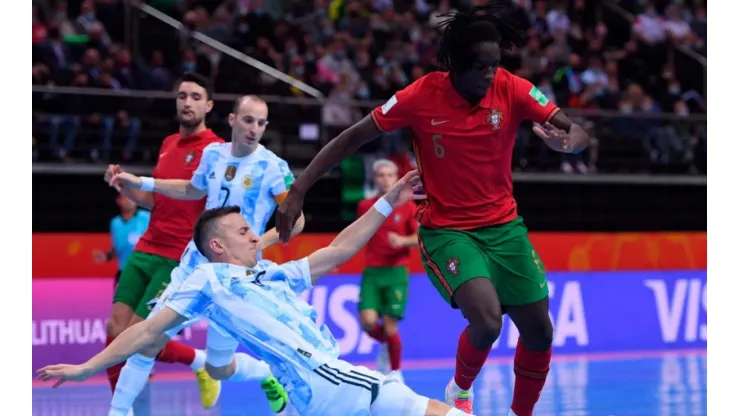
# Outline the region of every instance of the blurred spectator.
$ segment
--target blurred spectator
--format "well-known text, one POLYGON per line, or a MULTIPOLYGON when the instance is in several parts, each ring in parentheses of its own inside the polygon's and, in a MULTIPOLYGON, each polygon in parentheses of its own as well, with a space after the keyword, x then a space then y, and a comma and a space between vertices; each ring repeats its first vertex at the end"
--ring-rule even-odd
POLYGON ((46 40, 47 34, 47 28, 45 24, 40 20, 39 15, 38 6, 34 3, 32 6, 32 43, 37 44, 42 42, 46 40))
POLYGON ((42 43, 42 59, 45 64, 54 74, 65 70, 72 64, 71 52, 69 46, 62 41, 62 36, 58 27, 53 26, 48 30, 48 39, 42 43))
POLYGON ((89 33, 93 30, 101 32, 99 35, 105 45, 110 44, 110 39, 108 35, 105 31, 101 22, 97 18, 95 12, 95 4, 93 0, 86 0, 82 2, 80 14, 76 20, 76 23, 80 25, 85 32, 89 33))
POLYGON ((173 78, 170 70, 166 68, 163 53, 159 50, 155 50, 152 54, 149 73, 149 88, 156 90, 167 90, 171 88, 173 84, 173 78))
POLYGON ((691 28, 697 36, 697 42, 696 47, 702 54, 706 55, 707 30, 706 11, 706 6, 700 4, 695 7, 694 12, 694 16, 693 20, 691 24, 691 28))
POLYGON ((581 78, 584 85, 589 86, 595 86, 597 94, 601 94, 608 85, 609 79, 607 74, 603 67, 603 59, 599 56, 592 56, 589 60, 588 68, 582 73, 581 78))
POLYGON ((662 18, 658 14, 652 0, 645 3, 643 13, 638 15, 633 24, 633 29, 640 41, 650 45, 665 41, 666 37, 665 29, 662 18))
POLYGON ((665 13, 666 17, 663 23, 666 33, 670 40, 677 44, 686 45, 695 41, 695 36, 691 29, 690 25, 682 18, 679 6, 675 4, 671 4, 666 9, 665 13))
POLYGON ((555 3, 555 7, 548 12, 546 16, 547 27, 551 35, 554 35, 558 33, 568 33, 570 30, 570 20, 568 16, 567 5, 567 1, 559 0, 555 3))

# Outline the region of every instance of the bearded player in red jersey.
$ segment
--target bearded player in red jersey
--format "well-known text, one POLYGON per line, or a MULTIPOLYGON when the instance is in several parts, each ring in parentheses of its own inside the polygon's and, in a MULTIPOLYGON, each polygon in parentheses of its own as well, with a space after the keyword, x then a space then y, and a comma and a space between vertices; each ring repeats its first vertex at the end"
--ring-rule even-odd
MULTIPOLYGON (((401 341, 398 331, 398 321, 404 318, 407 299, 409 272, 408 268, 410 248, 419 245, 416 236, 418 224, 415 218, 416 204, 410 200, 408 203, 396 209, 392 216, 388 217, 367 244, 365 252, 366 267, 363 273, 360 288, 359 312, 362 327, 371 337, 381 343, 378 358, 378 372, 400 371, 401 353, 401 341)), ((377 202, 378 198, 388 192, 397 181, 399 176, 398 167, 392 161, 381 159, 373 164, 373 179, 378 191, 378 196, 361 201, 357 208, 358 217, 362 216, 377 202)))
MULTIPOLYGON (((172 270, 179 264, 179 260, 192 236, 194 223, 205 208, 205 199, 194 201, 181 201, 137 189, 124 188, 119 190, 141 206, 151 210, 151 218, 148 228, 137 244, 122 272, 115 293, 111 315, 107 324, 107 345, 128 327, 145 319, 152 308, 151 301, 159 296, 169 283, 172 270)), ((190 179, 200 160, 203 149, 211 143, 220 143, 224 141, 205 126, 205 116, 213 108, 212 93, 208 81, 197 73, 184 73, 178 88, 176 102, 180 131, 165 138, 152 176, 159 179, 190 179)), ((205 369, 205 352, 171 340, 157 356, 157 361, 186 364, 195 371, 203 406, 208 409, 216 403, 220 389, 220 383, 209 377, 205 369)), ((115 390, 119 374, 125 363, 121 363, 106 370, 112 389, 115 390)), ((123 171, 118 165, 110 165, 103 178, 108 182, 116 174, 123 171)))
POLYGON ((300 215, 305 193, 318 178, 365 143, 384 133, 407 127, 413 130, 415 150, 427 200, 418 209, 420 250, 428 276, 443 298, 463 313, 469 324, 459 337, 455 375, 446 388, 447 403, 471 414, 473 397, 472 385, 501 331, 503 313, 508 314, 520 333, 514 359, 515 385, 510 415, 531 416, 549 371, 553 327, 549 317, 548 288, 541 260, 528 239, 527 229, 518 214, 512 191, 511 160, 517 129, 525 119, 535 122, 534 132, 553 150, 570 153, 580 152, 587 146, 588 136, 582 128, 574 123, 529 82, 500 68, 501 50, 523 45, 526 39, 523 32, 512 26, 505 16, 509 2, 475 8, 471 12, 450 14, 444 23, 437 60, 447 72, 430 73, 398 92, 387 102, 325 146, 296 181, 278 211, 278 228, 283 241, 288 240, 293 224, 300 215))

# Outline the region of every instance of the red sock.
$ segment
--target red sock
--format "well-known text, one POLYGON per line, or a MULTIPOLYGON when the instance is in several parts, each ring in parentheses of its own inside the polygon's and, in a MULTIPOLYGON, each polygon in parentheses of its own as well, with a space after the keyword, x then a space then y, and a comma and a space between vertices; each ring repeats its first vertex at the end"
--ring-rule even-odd
POLYGON ((377 323, 376 323, 374 327, 369 331, 367 332, 370 337, 381 343, 383 343, 387 342, 387 338, 385 334, 381 325, 377 323))
POLYGON ((160 362, 173 363, 179 363, 187 365, 191 365, 195 359, 196 354, 195 349, 179 342, 169 341, 156 357, 156 360, 160 362))
POLYGON ((400 337, 398 333, 396 333, 389 337, 388 338, 388 349, 390 365, 392 371, 399 370, 400 368, 402 346, 400 337))
MULTIPOLYGON (((117 364, 106 369, 106 372, 111 389, 112 392, 114 392, 120 373, 126 362, 124 362, 117 364)), ((112 343, 115 338, 110 336, 106 338, 106 347, 112 343)))
POLYGON ((511 409, 518 416, 532 416, 534 407, 538 400, 541 392, 545 384, 547 375, 549 371, 549 365, 551 357, 551 348, 545 351, 531 351, 526 349, 520 339, 517 344, 514 361, 515 383, 513 398, 511 409))
POLYGON ((480 350, 474 347, 470 342, 468 337, 466 328, 461 334, 459 339, 457 352, 455 374, 454 379, 457 386, 464 390, 469 390, 489 355, 491 347, 484 350, 480 350))

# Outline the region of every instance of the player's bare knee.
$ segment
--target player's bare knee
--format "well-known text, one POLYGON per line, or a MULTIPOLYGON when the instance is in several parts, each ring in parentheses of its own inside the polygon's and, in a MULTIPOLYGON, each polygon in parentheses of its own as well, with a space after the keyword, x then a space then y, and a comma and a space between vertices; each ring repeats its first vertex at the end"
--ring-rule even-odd
POLYGON ((388 337, 390 337, 394 335, 398 332, 398 323, 396 319, 388 317, 384 317, 383 320, 383 326, 382 326, 384 334, 388 337))
POLYGON ((374 328, 377 323, 378 319, 378 315, 374 311, 368 310, 364 310, 360 312, 360 322, 361 326, 365 332, 370 332, 374 328))
POLYGON ((537 318, 529 319, 524 323, 520 323, 519 327, 520 337, 523 343, 528 349, 536 351, 546 350, 551 347, 553 339, 553 326, 548 314, 537 318))
POLYGON ((127 304, 120 302, 114 302, 112 309, 111 314, 106 324, 106 335, 110 337, 116 337, 126 329, 130 320, 134 313, 132 309, 127 304))
POLYGON ((466 316, 469 322, 468 335, 471 342, 476 348, 483 349, 489 348, 498 338, 501 332, 502 326, 502 314, 497 308, 491 307, 482 307, 469 316, 466 316))

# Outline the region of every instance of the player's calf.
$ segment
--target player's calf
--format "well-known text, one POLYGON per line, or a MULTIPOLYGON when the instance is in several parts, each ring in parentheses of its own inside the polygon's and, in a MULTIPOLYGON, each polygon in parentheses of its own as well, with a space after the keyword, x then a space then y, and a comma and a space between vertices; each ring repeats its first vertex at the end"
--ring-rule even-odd
POLYGON ((385 332, 382 326, 378 321, 379 317, 378 313, 374 310, 369 309, 365 309, 360 311, 360 322, 361 326, 366 333, 371 337, 377 341, 382 343, 386 342, 385 332))
POLYGON ((134 315, 134 310, 127 304, 120 302, 114 302, 112 308, 111 313, 106 325, 106 335, 110 338, 114 338, 121 334, 129 325, 129 323, 134 315))
POLYGON ((511 408, 513 413, 519 416, 531 416, 547 378, 551 356, 552 335, 553 331, 551 321, 547 312, 549 308, 549 298, 545 298, 535 303, 507 308, 508 313, 520 332, 520 336, 517 346, 514 359, 515 385, 511 408))

